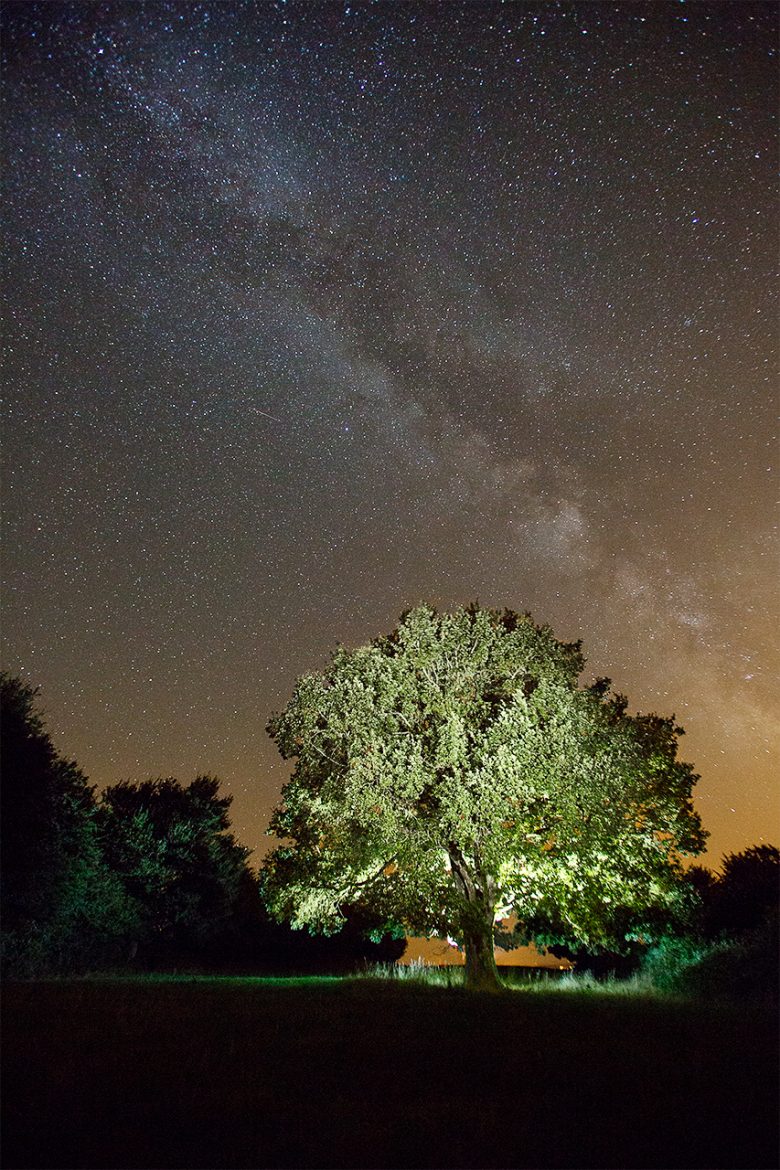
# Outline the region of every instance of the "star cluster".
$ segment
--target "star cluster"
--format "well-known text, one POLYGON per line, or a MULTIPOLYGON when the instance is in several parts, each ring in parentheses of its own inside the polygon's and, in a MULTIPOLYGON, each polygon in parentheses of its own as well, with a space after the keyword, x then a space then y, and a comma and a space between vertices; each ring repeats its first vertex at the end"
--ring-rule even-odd
POLYGON ((351 645, 392 628, 401 610, 423 598, 444 607, 470 600, 528 610, 566 639, 583 638, 592 674, 610 674, 635 709, 675 712, 689 733, 684 748, 703 776, 697 790, 713 859, 769 836, 778 804, 772 764, 780 733, 774 709, 774 312, 776 9, 763 3, 242 3, 9 3, 4 6, 7 225, 4 543, 6 665, 38 684, 56 742, 98 782, 215 771, 234 794, 234 825, 247 843, 263 851, 262 831, 286 773, 263 729, 301 672, 319 667, 338 640, 351 645))

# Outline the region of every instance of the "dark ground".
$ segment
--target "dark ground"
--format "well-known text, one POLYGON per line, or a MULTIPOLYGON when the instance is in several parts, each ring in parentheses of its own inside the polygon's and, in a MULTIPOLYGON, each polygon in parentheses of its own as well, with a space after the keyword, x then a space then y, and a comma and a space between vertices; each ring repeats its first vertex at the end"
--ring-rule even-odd
POLYGON ((520 1167, 677 1168, 778 1167, 777 1023, 774 1011, 545 990, 491 996, 409 983, 219 980, 153 982, 129 980, 8 985, 4 993, 4 1167, 9 1168, 326 1167, 520 1167))

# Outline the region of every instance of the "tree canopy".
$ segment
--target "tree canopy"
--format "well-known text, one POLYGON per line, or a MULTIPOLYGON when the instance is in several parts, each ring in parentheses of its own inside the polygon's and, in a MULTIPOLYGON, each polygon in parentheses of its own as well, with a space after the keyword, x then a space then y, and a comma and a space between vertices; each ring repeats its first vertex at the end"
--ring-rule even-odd
POLYGON ((780 899, 780 849, 765 842, 740 852, 724 855, 721 864, 721 872, 711 883, 704 896, 704 928, 710 937, 743 935, 759 928, 771 918, 777 919, 780 899))
POLYGON ((465 946, 467 979, 472 985, 495 986, 494 929, 497 920, 515 915, 523 935, 599 947, 645 928, 681 898, 681 855, 701 853, 705 835, 692 805, 693 768, 676 757, 680 729, 671 717, 627 714, 627 699, 611 692, 609 679, 580 686, 584 662, 580 643, 565 644, 527 615, 472 606, 441 615, 425 604, 405 613, 394 633, 351 651, 340 647, 322 672, 301 677, 285 710, 271 719, 268 730, 284 757, 296 761, 270 828, 284 842, 269 856, 264 869, 264 894, 275 913, 298 927, 326 933, 338 930, 345 907, 366 907, 413 933, 452 935, 465 946))
POLYGON ((239 895, 249 850, 238 844, 230 829, 228 812, 232 797, 219 795, 219 780, 209 776, 200 776, 185 786, 172 777, 135 783, 121 782, 104 790, 99 809, 101 837, 105 854, 112 871, 119 875, 127 891, 140 908, 143 940, 157 947, 203 942, 223 929, 232 914, 239 895))
POLYGON ((106 960, 136 926, 135 908, 103 857, 97 828, 94 789, 77 765, 57 753, 36 705, 37 690, 20 679, 4 673, 0 677, 0 742, 2 814, 2 884, 2 936, 4 969, 19 974, 34 974, 49 970, 75 969, 87 963, 106 960))

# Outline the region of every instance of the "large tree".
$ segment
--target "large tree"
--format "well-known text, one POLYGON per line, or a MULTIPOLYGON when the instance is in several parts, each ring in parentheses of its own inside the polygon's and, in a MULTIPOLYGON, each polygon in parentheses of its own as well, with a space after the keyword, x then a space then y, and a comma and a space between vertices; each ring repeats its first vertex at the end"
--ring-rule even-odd
POLYGON ((366 906, 414 933, 453 935, 464 947, 468 985, 495 988, 494 929, 497 921, 513 913, 524 932, 589 946, 614 945, 616 933, 635 933, 680 897, 681 855, 701 852, 705 836, 690 798, 696 778, 690 765, 677 760, 678 728, 671 717, 628 715, 626 699, 610 693, 609 679, 579 686, 584 660, 579 643, 564 644, 526 615, 471 606, 443 615, 424 605, 407 612, 394 632, 354 651, 338 649, 325 671, 300 678, 286 710, 272 718, 268 730, 284 757, 296 762, 270 830, 284 841, 265 862, 265 894, 274 912, 296 926, 326 933, 338 929, 344 906, 366 906))

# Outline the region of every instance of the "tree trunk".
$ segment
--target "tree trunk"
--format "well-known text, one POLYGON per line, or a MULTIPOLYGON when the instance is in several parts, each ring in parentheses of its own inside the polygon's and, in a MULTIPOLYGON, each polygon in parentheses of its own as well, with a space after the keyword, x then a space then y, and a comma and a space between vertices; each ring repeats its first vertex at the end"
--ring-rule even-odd
POLYGON ((465 954, 465 977, 466 987, 471 990, 479 990, 495 992, 501 990, 501 986, 496 965, 493 938, 492 914, 490 920, 485 923, 482 929, 477 924, 463 931, 463 938, 465 954))
POLYGON ((465 977, 467 989, 497 991, 501 989, 495 958, 493 936, 495 895, 492 878, 482 872, 478 857, 475 862, 467 860, 462 851, 455 843, 450 843, 448 850, 453 878, 464 903, 461 918, 461 930, 465 953, 465 977))

